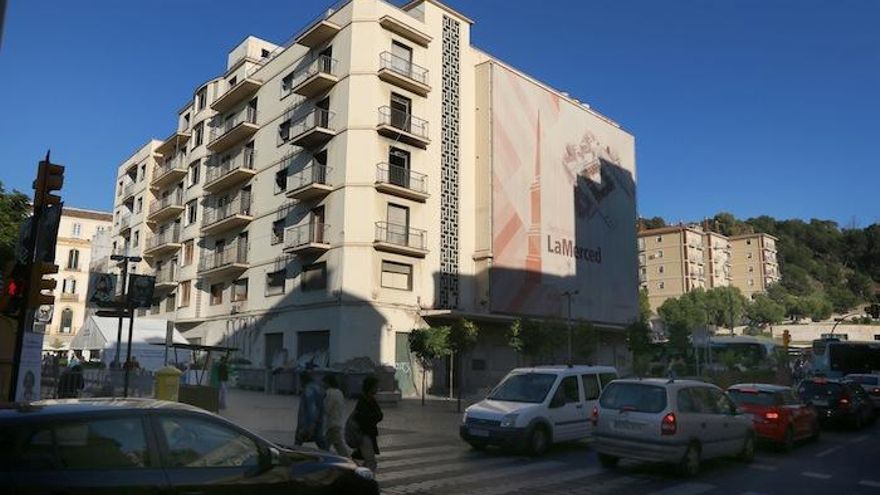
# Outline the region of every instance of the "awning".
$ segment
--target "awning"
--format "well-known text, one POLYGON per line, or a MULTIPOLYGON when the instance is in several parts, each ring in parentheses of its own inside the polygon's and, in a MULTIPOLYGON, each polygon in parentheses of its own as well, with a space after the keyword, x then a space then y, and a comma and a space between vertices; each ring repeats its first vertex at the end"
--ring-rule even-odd
MULTIPOLYGON (((143 368, 150 369, 156 369, 164 365, 164 350, 153 344, 165 344, 168 323, 165 319, 135 318, 132 334, 132 355, 137 358, 143 368)), ((116 348, 119 318, 90 316, 71 341, 69 348, 75 350, 107 350, 116 348)), ((129 318, 122 318, 122 331, 121 360, 124 361, 128 342, 129 318)), ((172 341, 176 344, 189 344, 178 330, 172 329, 172 341)), ((115 358, 115 352, 102 352, 102 361, 108 362, 115 358)))

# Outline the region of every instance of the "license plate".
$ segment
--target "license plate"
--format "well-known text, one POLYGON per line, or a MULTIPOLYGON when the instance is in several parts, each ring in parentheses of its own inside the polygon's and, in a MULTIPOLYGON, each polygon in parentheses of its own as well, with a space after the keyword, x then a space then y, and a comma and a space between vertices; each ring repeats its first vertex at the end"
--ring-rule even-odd
POLYGON ((631 431, 637 431, 643 428, 644 424, 630 421, 622 420, 616 420, 612 423, 615 429, 631 431))
POLYGON ((472 436, 481 437, 488 437, 489 435, 489 431, 484 429, 475 428, 471 428, 470 427, 469 432, 472 436))

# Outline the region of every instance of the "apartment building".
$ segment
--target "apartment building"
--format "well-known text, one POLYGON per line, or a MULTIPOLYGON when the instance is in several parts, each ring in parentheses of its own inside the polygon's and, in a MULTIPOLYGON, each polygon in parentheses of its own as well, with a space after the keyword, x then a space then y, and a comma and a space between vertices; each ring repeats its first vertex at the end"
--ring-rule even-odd
POLYGON ((89 267, 93 256, 92 238, 110 231, 113 217, 110 213, 69 207, 65 206, 62 211, 56 245, 55 263, 59 266, 59 273, 52 276, 57 282, 54 307, 51 321, 46 325, 46 336, 44 340, 46 346, 57 348, 68 343, 83 324, 86 314, 86 295, 89 278, 89 267))
POLYGON ((147 316, 172 320, 191 342, 231 345, 256 366, 268 366, 281 356, 329 365, 362 355, 399 369, 398 384, 405 393, 415 389, 407 336, 413 328, 445 324, 463 316, 477 321, 484 335, 466 370, 489 381, 505 371, 516 358, 504 344, 504 330, 518 317, 561 318, 568 316, 564 292, 577 289, 571 316, 595 322, 603 331, 602 346, 593 361, 624 365, 628 357, 621 329, 637 316, 634 138, 610 119, 470 45, 471 19, 435 0, 414 0, 401 8, 381 0, 348 0, 335 5, 280 46, 249 35, 228 54, 226 72, 196 87, 191 100, 178 110, 175 129, 165 141, 151 141, 120 166, 116 200, 116 248, 145 256, 144 268, 157 276, 157 297, 147 316))
POLYGON ((708 230, 704 230, 704 260, 706 276, 706 289, 729 286, 731 283, 731 246, 729 238, 721 234, 708 230))
POLYGON ((709 288, 706 274, 707 242, 712 242, 701 228, 691 225, 679 225, 640 231, 638 235, 639 263, 639 281, 642 288, 647 289, 650 306, 655 312, 666 299, 677 297, 696 288, 709 288))
POLYGON ((776 255, 776 237, 761 233, 734 236, 730 237, 731 254, 731 284, 740 289, 745 296, 750 297, 756 293, 765 292, 770 284, 780 281, 780 275, 776 255))

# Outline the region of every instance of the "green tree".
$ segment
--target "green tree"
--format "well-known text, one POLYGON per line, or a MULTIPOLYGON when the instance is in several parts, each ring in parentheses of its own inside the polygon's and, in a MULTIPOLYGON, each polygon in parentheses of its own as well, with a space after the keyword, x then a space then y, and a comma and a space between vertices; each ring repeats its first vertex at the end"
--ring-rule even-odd
POLYGON ((708 323, 720 327, 730 327, 740 322, 745 314, 748 301, 737 287, 730 286, 726 287, 717 287, 705 292, 703 298, 707 313, 708 323))
POLYGON ((421 394, 422 404, 424 407, 425 402, 426 386, 426 374, 428 369, 433 369, 436 360, 450 353, 449 344, 449 337, 450 327, 446 326, 440 327, 430 327, 412 330, 408 338, 411 352, 416 356, 422 371, 422 385, 421 394))
POLYGON ((520 319, 512 323, 508 330, 508 343, 521 355, 527 358, 528 364, 532 365, 548 359, 561 344, 561 338, 565 335, 554 331, 549 326, 538 320, 526 319, 520 319))
POLYGON ((810 312, 809 316, 815 322, 828 320, 831 316, 833 312, 833 305, 828 299, 820 295, 809 297, 810 312))
POLYGON ((781 323, 785 315, 785 307, 781 304, 773 300, 770 296, 763 294, 756 294, 753 299, 752 303, 748 305, 746 312, 748 319, 755 325, 761 327, 781 323))
POLYGON ((847 279, 847 288, 857 297, 859 301, 866 302, 872 301, 874 296, 874 281, 867 275, 860 272, 852 272, 847 279))
POLYGON ((665 325, 670 348, 675 352, 685 356, 690 347, 689 337, 692 330, 707 324, 708 318, 705 306, 700 304, 697 297, 688 297, 689 293, 677 298, 669 298, 658 308, 658 312, 665 325))
POLYGON ((639 292, 639 321, 644 322, 648 322, 653 314, 650 304, 648 292, 647 288, 642 288, 639 292))
POLYGON ((735 218, 731 213, 725 212, 720 212, 714 216, 712 222, 716 231, 727 236, 731 236, 755 232, 752 226, 735 218))
POLYGON ((859 298, 848 289, 844 287, 827 287, 825 292, 828 301, 831 305, 834 311, 840 313, 845 313, 854 307, 859 303, 859 298))
POLYGON ((470 351, 477 343, 479 332, 478 326, 473 322, 464 318, 459 318, 451 325, 448 336, 448 340, 449 348, 455 361, 455 366, 458 371, 457 390, 457 411, 461 412, 461 388, 462 364, 461 360, 462 354, 470 351))
POLYGON ((651 218, 640 218, 642 225, 645 229, 651 229, 662 228, 667 226, 665 221, 662 217, 656 216, 651 218))
POLYGON ((15 250, 18 238, 20 224, 26 218, 30 211, 29 198, 20 192, 16 191, 6 191, 1 181, 0 184, 0 269, 6 266, 8 262, 15 258, 15 250))
POLYGON ((633 356, 633 371, 639 376, 644 374, 647 370, 649 358, 651 351, 651 329, 648 323, 644 321, 636 321, 627 326, 626 333, 627 345, 633 356))

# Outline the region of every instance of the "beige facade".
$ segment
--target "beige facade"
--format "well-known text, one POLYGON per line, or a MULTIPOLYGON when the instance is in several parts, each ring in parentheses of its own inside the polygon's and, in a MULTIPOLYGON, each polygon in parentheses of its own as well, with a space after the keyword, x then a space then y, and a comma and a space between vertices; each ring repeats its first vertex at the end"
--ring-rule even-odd
POLYGON ((739 288, 745 296, 750 297, 756 293, 765 292, 772 283, 779 281, 780 277, 776 254, 776 238, 768 234, 757 233, 730 237, 731 255, 731 284, 739 288))
POLYGON ((86 311, 85 301, 89 278, 89 269, 92 258, 92 238, 100 232, 110 231, 113 216, 109 213, 68 207, 63 207, 57 238, 55 262, 59 267, 59 273, 53 276, 57 282, 52 320, 47 324, 44 345, 64 344, 69 342, 84 322, 86 311))
POLYGON ((641 288, 647 289, 648 295, 652 310, 656 311, 666 299, 677 297, 696 288, 707 288, 705 244, 706 238, 702 229, 694 226, 681 225, 640 231, 638 235, 639 263, 639 279, 641 288))
MULTIPOLYGON (((491 222, 484 188, 491 187, 491 176, 477 177, 474 164, 480 143, 477 119, 478 97, 477 65, 500 62, 470 46, 471 20, 435 0, 416 0, 401 8, 380 0, 350 0, 329 11, 280 46, 249 36, 229 53, 226 72, 196 88, 192 100, 178 111, 174 132, 164 141, 151 141, 119 167, 115 212, 116 249, 145 257, 143 269, 157 275, 157 299, 146 316, 171 319, 191 342, 232 345, 257 366, 269 365, 285 353, 288 359, 316 357, 333 363, 360 356, 410 371, 406 339, 409 331, 458 314, 508 323, 513 316, 491 314, 487 274, 492 262, 491 222)), ((571 104, 621 138, 635 184, 633 137, 581 103, 542 85, 542 89, 571 104)), ((608 251, 600 253, 610 265, 619 255, 635 273, 634 257, 608 251)), ((622 222, 616 228, 632 242, 636 226, 622 222)), ((636 290, 618 307, 637 308, 636 290)), ((621 334, 608 337, 625 350, 621 334)))
POLYGON ((731 283, 731 248, 730 241, 725 235, 710 231, 704 231, 704 260, 707 278, 706 289, 729 286, 731 283))

